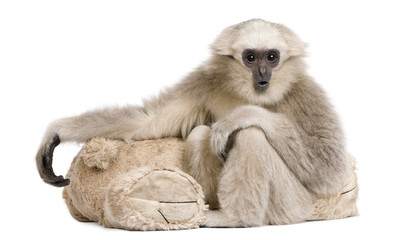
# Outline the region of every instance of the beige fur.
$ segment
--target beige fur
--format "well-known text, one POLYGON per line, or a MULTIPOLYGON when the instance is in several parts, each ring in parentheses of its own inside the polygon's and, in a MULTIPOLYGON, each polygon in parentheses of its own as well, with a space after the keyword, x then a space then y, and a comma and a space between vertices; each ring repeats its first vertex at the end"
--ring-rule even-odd
MULTIPOLYGON (((221 207, 217 210, 208 212, 205 226, 225 226, 229 227, 250 226, 257 226, 271 224, 283 224, 300 222, 310 220, 317 220, 343 218, 358 215, 356 204, 358 193, 358 188, 355 170, 355 159, 350 156, 347 159, 353 167, 348 170, 347 177, 340 185, 339 189, 333 194, 320 195, 309 191, 291 172, 268 141, 261 125, 246 121, 246 126, 238 125, 242 129, 233 129, 230 139, 231 150, 224 165, 218 165, 218 161, 209 144, 210 136, 219 136, 215 134, 210 134, 211 130, 205 126, 201 126, 193 130, 187 141, 187 156, 190 163, 188 172, 201 184, 206 195, 206 201, 211 205, 221 207), (203 164, 205 169, 200 168, 203 164), (207 154, 202 156, 202 152, 207 154), (208 171, 209 176, 205 175, 208 171)), ((249 111, 258 110, 251 107, 249 111)))
POLYGON ((163 230, 195 228, 204 223, 205 218, 203 213, 206 209, 203 193, 199 184, 190 176, 179 169, 185 169, 185 143, 179 139, 173 138, 136 142, 128 144, 122 141, 108 140, 101 138, 94 138, 86 144, 75 158, 67 175, 72 184, 64 188, 63 195, 72 216, 79 221, 95 221, 106 227, 112 227, 133 230, 163 230))
POLYGON ((54 174, 52 168, 52 153, 58 142, 75 141, 84 142, 96 136, 129 141, 170 137, 181 137, 186 139, 196 126, 203 125, 212 127, 212 132, 204 134, 210 135, 210 144, 197 141, 202 146, 211 146, 203 152, 194 152, 202 157, 187 157, 189 172, 206 190, 207 199, 213 207, 220 206, 218 211, 208 212, 206 226, 256 226, 264 224, 278 224, 299 222, 308 219, 314 208, 314 195, 327 196, 338 195, 353 168, 346 154, 344 135, 337 116, 323 91, 307 73, 303 59, 305 55, 305 45, 296 34, 284 26, 256 19, 231 26, 224 30, 212 45, 213 56, 179 83, 163 92, 157 97, 144 102, 143 106, 131 106, 102 109, 55 121, 49 126, 37 155, 37 164, 41 177, 48 183, 59 186, 67 185, 68 181, 54 174), (279 53, 279 63, 272 68, 269 88, 263 91, 255 91, 253 71, 244 64, 241 53, 249 49, 264 50, 276 49, 279 53))
MULTIPOLYGON (((162 230, 195 228, 203 224, 210 226, 252 226, 264 224, 281 224, 288 223, 285 219, 292 217, 292 222, 298 221, 332 219, 348 217, 357 215, 356 200, 358 190, 354 166, 339 192, 335 194, 322 196, 310 193, 296 180, 290 186, 273 174, 283 170, 285 175, 289 174, 281 161, 276 161, 276 155, 272 149, 261 149, 275 158, 257 165, 254 157, 237 156, 243 152, 249 155, 259 154, 250 139, 263 138, 261 142, 265 140, 260 128, 253 127, 240 131, 233 141, 235 154, 230 157, 225 165, 219 163, 210 149, 210 127, 200 126, 191 132, 186 144, 181 140, 172 138, 128 143, 100 138, 95 138, 86 143, 74 160, 67 176, 71 179, 71 184, 65 188, 63 194, 72 216, 80 221, 96 221, 105 226, 133 230, 162 230), (207 212, 207 222, 203 214, 205 210, 201 188, 191 177, 180 170, 192 172, 201 183, 205 194, 205 199, 210 205, 211 210, 221 206, 221 210, 207 212), (291 203, 287 201, 288 194, 275 196, 270 194, 270 187, 282 187, 284 193, 293 192, 291 203), (158 201, 177 202, 197 199, 195 203, 166 204, 158 201), (203 171, 195 164, 202 162, 209 169, 203 171), (284 203, 281 208, 270 206, 274 201, 284 203), (307 202, 304 195, 308 195, 312 205, 307 202), (234 184, 241 186, 234 191, 234 184), (158 210, 165 216, 166 221, 161 215, 158 210), (256 198, 245 198, 252 195, 256 198), (184 166, 188 161, 190 166, 184 166), (268 188, 265 184, 273 185, 268 188), (269 183, 268 179, 275 181, 269 183), (237 149, 242 147, 243 151, 237 149)), ((354 159, 350 157, 349 160, 354 164, 354 159)), ((296 177, 287 175, 291 179, 296 177)))

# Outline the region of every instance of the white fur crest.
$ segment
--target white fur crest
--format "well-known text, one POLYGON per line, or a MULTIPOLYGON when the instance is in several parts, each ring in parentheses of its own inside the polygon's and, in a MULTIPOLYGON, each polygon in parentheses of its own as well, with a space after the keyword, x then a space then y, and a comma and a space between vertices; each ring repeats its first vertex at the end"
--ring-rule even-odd
POLYGON ((301 56, 305 54, 304 51, 306 44, 299 39, 299 37, 286 27, 282 25, 273 23, 259 19, 255 19, 230 26, 223 31, 212 45, 211 47, 214 53, 222 55, 231 55, 236 58, 240 58, 241 54, 240 50, 247 49, 277 49, 280 51, 281 55, 285 57, 284 59, 294 56, 301 56))

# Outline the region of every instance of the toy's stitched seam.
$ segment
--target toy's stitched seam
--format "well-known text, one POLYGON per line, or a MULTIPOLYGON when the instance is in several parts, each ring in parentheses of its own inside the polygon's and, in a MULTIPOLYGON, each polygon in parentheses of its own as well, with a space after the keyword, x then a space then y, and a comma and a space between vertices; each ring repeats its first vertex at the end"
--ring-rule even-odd
POLYGON ((357 186, 355 186, 351 189, 341 193, 340 195, 346 194, 356 189, 357 186))
POLYGON ((169 224, 169 222, 160 210, 159 209, 157 210, 168 224, 169 224))

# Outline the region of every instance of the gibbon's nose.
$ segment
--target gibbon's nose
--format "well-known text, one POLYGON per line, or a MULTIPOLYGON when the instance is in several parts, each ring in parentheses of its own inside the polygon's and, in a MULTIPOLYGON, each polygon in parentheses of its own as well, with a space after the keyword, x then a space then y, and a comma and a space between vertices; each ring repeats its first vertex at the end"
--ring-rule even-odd
POLYGON ((262 78, 266 73, 266 68, 265 67, 261 67, 259 70, 259 74, 262 78))

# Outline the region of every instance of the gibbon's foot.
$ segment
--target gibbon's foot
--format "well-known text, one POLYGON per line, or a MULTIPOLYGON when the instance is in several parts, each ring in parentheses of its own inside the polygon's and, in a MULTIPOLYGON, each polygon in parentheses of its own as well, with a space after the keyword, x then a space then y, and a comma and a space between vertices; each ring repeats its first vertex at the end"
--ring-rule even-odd
POLYGON ((245 223, 239 219, 229 217, 226 213, 221 210, 210 210, 206 212, 206 220, 203 225, 200 226, 202 227, 215 228, 224 228, 237 227, 239 228, 244 227, 248 227, 259 226, 259 224, 251 224, 245 223))
POLYGON ((69 185, 70 181, 69 179, 65 179, 62 175, 56 176, 53 170, 52 165, 53 154, 55 147, 59 145, 60 144, 60 140, 59 135, 56 134, 49 143, 48 145, 43 147, 44 149, 43 148, 44 153, 42 154, 41 161, 39 164, 42 166, 38 166, 40 175, 44 182, 57 187, 63 187, 69 185))

